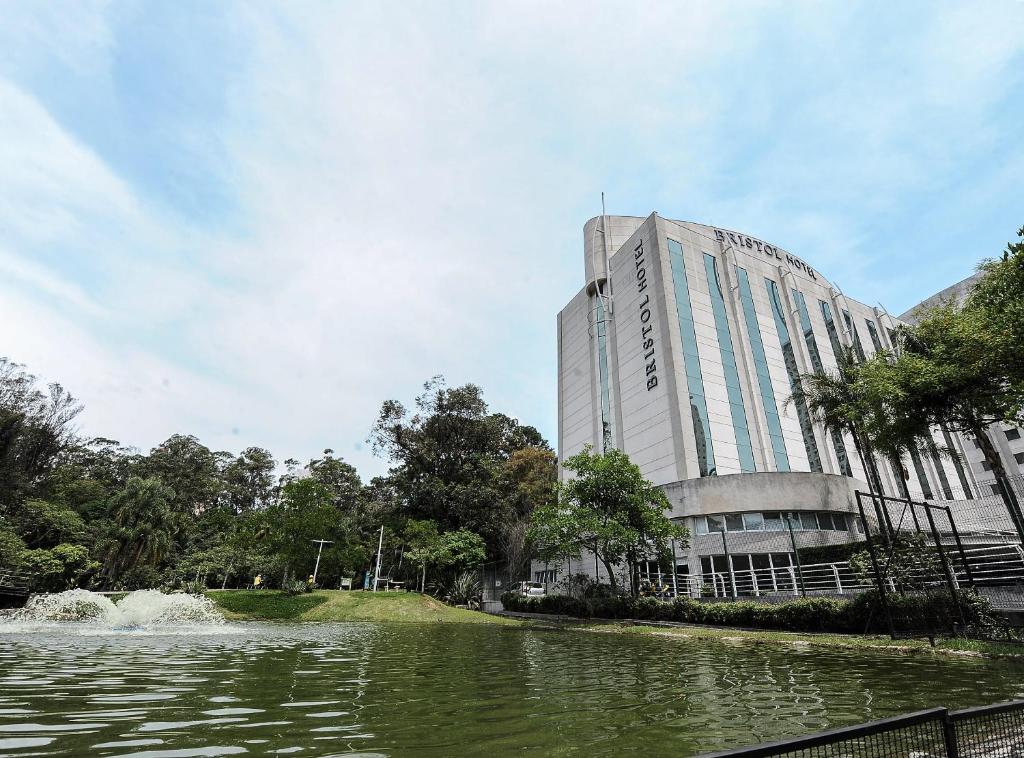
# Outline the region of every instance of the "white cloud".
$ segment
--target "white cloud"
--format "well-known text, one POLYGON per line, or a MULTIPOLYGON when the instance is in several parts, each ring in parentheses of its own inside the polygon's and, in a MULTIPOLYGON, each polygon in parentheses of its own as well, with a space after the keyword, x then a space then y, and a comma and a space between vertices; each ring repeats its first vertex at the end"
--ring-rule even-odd
MULTIPOLYGON (((862 250, 872 219, 956 166, 942 132, 921 133, 921 115, 949 117, 955 134, 970 134, 974 150, 999 136, 986 119, 1011 85, 1002 79, 1021 51, 1007 34, 986 51, 993 20, 947 11, 926 20, 918 34, 878 43, 869 19, 854 9, 808 5, 783 14, 761 5, 544 4, 341 4, 239 5, 229 12, 232 48, 246 51, 226 72, 225 111, 181 137, 187 155, 194 139, 207 136, 223 149, 232 209, 224 224, 203 225, 166 208, 42 104, 56 77, 35 75, 51 55, 90 73, 88 81, 118 105, 113 67, 121 30, 107 23, 117 8, 80 9, 70 27, 55 14, 26 13, 10 27, 33 43, 0 48, 0 193, 0 291, 6 316, 0 323, 0 351, 69 386, 86 401, 86 430, 146 447, 175 432, 194 432, 214 448, 268 445, 279 458, 309 456, 330 445, 369 475, 383 468, 359 448, 383 398, 411 399, 421 382, 436 373, 482 384, 493 406, 537 425, 555 442, 555 314, 581 285, 580 228, 608 189, 612 211, 708 220, 762 234, 808 259, 848 291, 871 279, 881 250, 862 250)), ((161 155, 146 156, 160 171, 161 155)))

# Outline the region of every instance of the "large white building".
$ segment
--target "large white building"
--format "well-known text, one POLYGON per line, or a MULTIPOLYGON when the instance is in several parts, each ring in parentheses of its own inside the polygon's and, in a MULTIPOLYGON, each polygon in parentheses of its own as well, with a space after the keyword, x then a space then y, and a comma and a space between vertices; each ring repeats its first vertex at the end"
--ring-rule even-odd
MULTIPOLYGON (((794 559, 790 526, 816 535, 816 544, 843 543, 854 540, 855 489, 867 490, 864 458, 850 437, 826 431, 791 394, 801 374, 835 369, 837 353, 846 346, 862 357, 892 347, 891 334, 898 322, 883 309, 848 298, 807 261, 777 245, 736 231, 663 218, 654 213, 647 217, 600 216, 584 225, 584 284, 558 316, 558 453, 562 461, 590 445, 596 450, 620 448, 670 497, 672 516, 691 529, 691 545, 676 556, 679 573, 708 574, 727 564, 736 571, 789 566, 794 559)), ((967 458, 961 439, 936 431, 934 448, 915 451, 899 472, 883 459, 875 462, 884 492, 898 497, 900 475, 916 497, 948 499, 971 497, 978 486, 970 468, 954 458, 940 456, 936 448, 951 447, 967 458)), ((534 564, 534 579, 550 582, 569 571, 602 574, 591 556, 573 565, 534 564)))

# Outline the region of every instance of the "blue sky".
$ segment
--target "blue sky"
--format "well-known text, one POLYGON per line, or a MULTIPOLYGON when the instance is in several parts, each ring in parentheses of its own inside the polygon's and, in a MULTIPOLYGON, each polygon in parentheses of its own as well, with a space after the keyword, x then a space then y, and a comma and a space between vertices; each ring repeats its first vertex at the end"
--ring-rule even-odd
POLYGON ((383 399, 409 400, 432 374, 482 385, 493 408, 534 424, 555 442, 555 314, 582 284, 582 224, 598 212, 603 189, 610 214, 661 215, 739 229, 792 250, 853 296, 897 313, 970 273, 980 258, 997 254, 1024 223, 1024 2, 952 3, 479 3, 0 2, 0 353, 69 388, 87 404, 81 430, 146 449, 175 432, 195 433, 211 447, 236 451, 254 443, 303 460, 331 446, 368 476, 385 470, 364 442, 383 399))

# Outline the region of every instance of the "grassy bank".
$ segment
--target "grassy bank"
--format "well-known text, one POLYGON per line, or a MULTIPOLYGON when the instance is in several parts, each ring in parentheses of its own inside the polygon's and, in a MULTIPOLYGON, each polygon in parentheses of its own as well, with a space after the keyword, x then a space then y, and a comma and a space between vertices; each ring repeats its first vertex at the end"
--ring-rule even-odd
POLYGON ((362 621, 416 623, 455 623, 516 625, 522 622, 468 610, 449 607, 426 595, 405 592, 375 593, 356 591, 319 590, 315 592, 290 596, 278 591, 227 590, 207 593, 230 620, 272 620, 328 622, 333 621, 362 621))
POLYGON ((745 631, 723 628, 685 627, 667 627, 609 623, 577 625, 569 628, 587 632, 667 637, 685 640, 717 640, 725 643, 770 644, 820 648, 838 648, 863 651, 876 650, 905 654, 970 656, 1017 659, 1024 663, 1024 645, 964 639, 937 639, 934 647, 925 639, 902 639, 894 640, 887 636, 831 634, 807 634, 771 631, 745 631))

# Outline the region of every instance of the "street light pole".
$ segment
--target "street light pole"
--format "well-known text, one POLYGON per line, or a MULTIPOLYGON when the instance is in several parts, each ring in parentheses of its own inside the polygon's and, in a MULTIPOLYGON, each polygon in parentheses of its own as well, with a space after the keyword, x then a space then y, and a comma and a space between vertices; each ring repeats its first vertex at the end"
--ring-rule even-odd
POLYGON ((376 565, 374 579, 373 591, 376 592, 379 579, 381 560, 382 543, 384 531, 384 526, 382 525, 380 533, 376 565))
POLYGON ((333 541, 324 540, 310 540, 315 544, 319 544, 319 546, 313 574, 313 582, 315 585, 322 551, 324 544, 333 544, 333 541))

